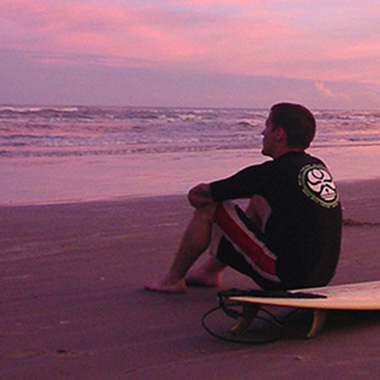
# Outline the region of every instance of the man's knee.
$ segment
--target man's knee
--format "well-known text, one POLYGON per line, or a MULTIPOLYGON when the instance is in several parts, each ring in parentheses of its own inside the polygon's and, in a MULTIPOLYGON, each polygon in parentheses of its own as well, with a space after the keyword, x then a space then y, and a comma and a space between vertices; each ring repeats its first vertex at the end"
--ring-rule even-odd
POLYGON ((212 203, 214 204, 209 204, 205 206, 200 208, 196 208, 194 211, 194 217, 198 219, 199 219, 212 223, 214 219, 214 215, 217 204, 218 203, 212 203))

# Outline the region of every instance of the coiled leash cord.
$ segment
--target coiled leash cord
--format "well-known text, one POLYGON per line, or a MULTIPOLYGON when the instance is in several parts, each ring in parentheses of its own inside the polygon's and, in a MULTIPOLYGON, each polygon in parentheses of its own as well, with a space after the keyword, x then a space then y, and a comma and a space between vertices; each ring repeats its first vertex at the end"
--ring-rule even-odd
POLYGON ((280 319, 270 312, 261 306, 257 306, 257 312, 264 313, 267 317, 255 315, 254 319, 263 321, 272 326, 274 331, 272 336, 264 338, 240 339, 237 337, 231 338, 218 334, 209 327, 206 321, 210 315, 212 315, 221 310, 229 317, 236 320, 247 315, 244 312, 244 307, 248 304, 244 302, 228 302, 228 297, 243 296, 252 296, 268 298, 273 297, 280 298, 325 298, 323 296, 300 292, 294 293, 283 291, 242 290, 232 288, 234 289, 218 292, 217 295, 219 302, 218 306, 206 312, 201 319, 202 326, 208 333, 214 337, 224 341, 245 344, 250 344, 255 345, 271 343, 282 338, 284 334, 284 322, 301 309, 297 308, 293 310, 280 319), (241 312, 235 309, 240 307, 243 308, 241 312))

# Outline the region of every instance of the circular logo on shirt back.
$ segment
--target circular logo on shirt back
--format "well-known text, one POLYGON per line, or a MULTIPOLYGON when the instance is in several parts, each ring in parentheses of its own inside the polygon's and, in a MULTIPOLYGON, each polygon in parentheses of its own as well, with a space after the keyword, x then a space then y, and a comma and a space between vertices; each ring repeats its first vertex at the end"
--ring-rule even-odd
POLYGON ((321 165, 310 165, 301 169, 299 177, 299 181, 306 195, 307 195, 313 200, 324 207, 335 207, 338 203, 339 197, 334 183, 331 175, 325 167, 321 165))

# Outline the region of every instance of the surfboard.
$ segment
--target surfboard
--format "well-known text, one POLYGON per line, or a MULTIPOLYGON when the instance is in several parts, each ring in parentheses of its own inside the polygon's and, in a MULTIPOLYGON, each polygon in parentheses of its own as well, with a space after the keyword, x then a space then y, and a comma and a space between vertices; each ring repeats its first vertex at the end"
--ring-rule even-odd
POLYGON ((292 290, 283 295, 279 296, 274 293, 264 291, 253 295, 233 295, 226 297, 231 301, 244 303, 245 307, 244 316, 240 317, 235 325, 231 328, 231 332, 235 334, 240 334, 247 330, 253 321, 261 305, 281 306, 288 307, 313 309, 313 321, 310 329, 307 334, 307 338, 312 338, 316 336, 323 327, 326 317, 327 310, 380 310, 380 281, 374 281, 372 282, 366 282, 340 285, 292 290))

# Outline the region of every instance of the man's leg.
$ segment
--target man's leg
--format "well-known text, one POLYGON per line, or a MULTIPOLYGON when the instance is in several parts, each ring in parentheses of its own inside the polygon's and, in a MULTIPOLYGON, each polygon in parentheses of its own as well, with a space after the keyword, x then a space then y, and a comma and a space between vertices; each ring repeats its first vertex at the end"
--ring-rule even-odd
MULTIPOLYGON (((205 263, 197 268, 192 269, 185 277, 186 283, 188 285, 212 287, 220 286, 221 282, 221 275, 226 266, 226 265, 212 256, 211 255, 205 263)), ((264 233, 266 223, 271 211, 271 209, 265 199, 260 196, 253 196, 250 201, 246 209, 246 214, 258 227, 264 233)))
MULTIPOLYGON (((163 277, 156 280, 152 280, 145 284, 145 289, 159 292, 176 293, 180 293, 186 291, 186 284, 190 285, 205 286, 216 286, 220 285, 221 279, 221 274, 227 266, 215 258, 211 257, 199 267, 192 270, 187 274, 190 268, 199 257, 210 246, 214 211, 215 211, 216 203, 203 208, 195 210, 193 217, 188 226, 183 237, 177 254, 167 274, 163 277)), ((246 211, 248 216, 263 230, 265 229, 265 224, 270 212, 270 208, 265 200, 259 196, 253 196, 246 211)))
MULTIPOLYGON (((215 203, 204 208, 196 209, 183 237, 179 248, 175 258, 167 274, 163 277, 156 280, 152 280, 145 284, 145 288, 153 291, 175 293, 180 293, 186 291, 185 275, 193 264, 198 258, 208 247, 210 243, 213 220, 213 215, 215 208, 215 203)), ((215 265, 209 268, 211 273, 215 276, 215 265)))
POLYGON ((185 278, 186 284, 192 286, 215 287, 219 286, 221 283, 221 277, 222 273, 226 267, 226 265, 220 261, 215 258, 210 256, 202 265, 189 271, 185 278))

